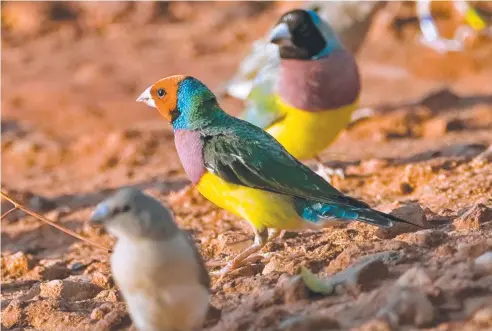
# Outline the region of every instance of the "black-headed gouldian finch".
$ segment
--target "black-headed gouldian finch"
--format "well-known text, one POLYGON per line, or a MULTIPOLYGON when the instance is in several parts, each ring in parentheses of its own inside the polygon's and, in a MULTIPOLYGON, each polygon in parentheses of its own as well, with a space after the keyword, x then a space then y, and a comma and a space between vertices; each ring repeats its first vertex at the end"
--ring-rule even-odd
POLYGON ((280 58, 279 66, 274 71, 267 67, 258 76, 248 97, 245 101, 245 110, 241 117, 267 131, 281 143, 289 153, 301 160, 317 159, 319 163, 319 173, 328 180, 333 170, 322 166, 317 155, 333 143, 342 131, 351 121, 352 114, 358 107, 360 88, 360 78, 356 61, 353 55, 345 49, 334 30, 313 11, 298 9, 286 13, 281 17, 269 36, 269 42, 277 44, 280 58))
MULTIPOLYGON (((305 1, 302 5, 302 9, 315 11, 321 19, 329 23, 340 39, 345 48, 352 54, 356 54, 362 45, 376 15, 384 6, 384 2, 380 1, 305 1)), ((277 45, 270 43, 268 34, 262 39, 254 41, 251 50, 240 63, 237 71, 231 79, 224 84, 218 93, 228 95, 241 100, 246 100, 253 87, 255 79, 259 72, 265 73, 264 69, 268 67, 267 71, 273 71, 277 70, 280 63, 279 51, 277 45)), ((291 7, 299 5, 300 1, 296 2, 284 3, 280 6, 291 7)))
POLYGON ((295 158, 274 138, 268 133, 248 122, 229 115, 221 109, 214 94, 201 82, 193 77, 177 75, 161 79, 142 93, 137 100, 158 109, 162 116, 171 123, 174 130, 175 143, 177 151, 186 174, 201 194, 220 207, 245 219, 251 223, 255 236, 254 244, 236 257, 223 269, 222 273, 237 267, 250 255, 260 250, 268 240, 277 236, 280 230, 320 229, 336 220, 347 221, 357 220, 381 227, 390 227, 396 222, 405 222, 395 217, 372 209, 367 204, 343 194, 314 172, 295 158), (267 229, 272 229, 269 239, 267 229))
POLYGON ((170 211, 153 198, 134 188, 124 188, 98 204, 91 217, 91 223, 104 225, 117 239, 111 259, 111 268, 113 276, 127 304, 130 315, 137 329, 141 331, 158 331, 165 330, 190 331, 201 329, 209 307, 210 287, 210 280, 200 255, 190 238, 175 224, 170 211))

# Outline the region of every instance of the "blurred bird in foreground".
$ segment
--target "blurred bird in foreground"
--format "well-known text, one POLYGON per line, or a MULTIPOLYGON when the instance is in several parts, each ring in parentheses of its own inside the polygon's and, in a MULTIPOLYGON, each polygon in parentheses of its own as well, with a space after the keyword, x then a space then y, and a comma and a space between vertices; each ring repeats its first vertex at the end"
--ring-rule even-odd
POLYGON ((350 123, 352 114, 358 107, 360 88, 360 79, 357 65, 354 56, 344 48, 335 31, 312 10, 296 9, 283 15, 271 32, 268 38, 269 42, 278 45, 279 63, 272 67, 267 65, 260 71, 245 102, 245 109, 242 118, 264 129, 277 139, 292 155, 301 160, 318 159, 318 173, 329 181, 334 170, 323 167, 317 155, 334 142, 344 128, 350 123))
POLYGON ((169 210, 163 206, 156 200, 136 189, 130 188, 121 190, 98 205, 90 218, 93 224, 103 224, 117 240, 111 260, 112 274, 127 304, 130 315, 138 330, 143 331, 159 331, 166 330, 189 331, 201 328, 209 306, 209 296, 210 280, 201 258, 190 238, 177 227, 169 210))
POLYGON ((221 272, 222 274, 241 265, 250 255, 260 250, 268 240, 275 238, 281 230, 319 229, 332 223, 336 220, 349 221, 357 220, 381 227, 390 227, 396 222, 405 222, 393 216, 372 209, 365 203, 344 195, 319 176, 288 153, 272 136, 261 129, 247 122, 229 115, 220 108, 213 93, 202 83, 193 77, 177 75, 161 79, 142 93, 137 100, 158 109, 162 116, 172 124, 174 131, 175 143, 181 162, 188 177, 202 195, 220 207, 249 221, 252 225, 255 236, 254 244, 234 258, 221 272))

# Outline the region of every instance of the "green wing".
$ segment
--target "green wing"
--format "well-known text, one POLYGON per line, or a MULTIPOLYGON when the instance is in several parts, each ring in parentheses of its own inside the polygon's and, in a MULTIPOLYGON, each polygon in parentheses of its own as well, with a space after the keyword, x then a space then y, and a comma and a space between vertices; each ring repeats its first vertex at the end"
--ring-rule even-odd
POLYGON ((204 145, 204 159, 206 168, 211 172, 229 182, 250 187, 287 195, 326 203, 347 204, 364 208, 369 207, 364 203, 346 196, 337 190, 310 169, 294 158, 271 136, 262 130, 242 120, 231 118, 226 125, 222 125, 220 129, 211 130, 203 133, 204 145))

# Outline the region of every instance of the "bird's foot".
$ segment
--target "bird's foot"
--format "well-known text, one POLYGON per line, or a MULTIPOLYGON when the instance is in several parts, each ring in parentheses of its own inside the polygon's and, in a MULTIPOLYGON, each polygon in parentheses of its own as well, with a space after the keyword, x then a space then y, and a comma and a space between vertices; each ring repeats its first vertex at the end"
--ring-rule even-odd
POLYGON ((223 277, 231 271, 236 269, 239 268, 242 264, 243 263, 239 264, 233 262, 235 261, 233 260, 229 262, 224 266, 224 267, 218 270, 210 272, 210 275, 215 276, 219 276, 219 279, 223 278, 223 277))
POLYGON ((285 234, 285 230, 277 229, 273 228, 269 228, 268 231, 268 240, 266 241, 270 242, 273 241, 278 238, 279 239, 283 239, 283 238, 285 234))
POLYGON ((211 272, 212 275, 217 276, 221 278, 231 271, 235 270, 251 261, 251 256, 260 250, 264 245, 256 243, 251 246, 239 254, 232 260, 225 265, 224 267, 217 271, 211 272))
POLYGON ((278 252, 265 252, 263 253, 259 253, 252 255, 246 259, 244 260, 243 265, 251 264, 256 263, 259 261, 260 261, 263 263, 268 263, 274 256, 278 255, 278 252))
POLYGON ((336 176, 343 180, 345 177, 343 169, 339 168, 335 168, 335 169, 327 167, 326 167, 320 163, 317 170, 316 171, 317 174, 323 178, 329 183, 333 182, 332 181, 333 176, 336 176))
MULTIPOLYGON (((232 260, 226 264, 223 268, 215 272, 211 272, 212 275, 222 278, 231 271, 237 269, 242 266, 250 262, 252 255, 258 252, 263 248, 266 243, 268 239, 268 229, 265 228, 260 231, 254 228, 255 236, 255 240, 254 244, 249 247, 239 254, 232 260)), ((270 235, 275 236, 277 232, 273 231, 270 235)))
POLYGON ((218 276, 221 278, 228 274, 230 272, 240 268, 244 266, 256 263, 260 261, 263 263, 268 263, 274 256, 278 254, 278 252, 267 252, 263 253, 253 254, 238 263, 233 260, 227 263, 224 267, 219 270, 210 272, 211 276, 218 276))

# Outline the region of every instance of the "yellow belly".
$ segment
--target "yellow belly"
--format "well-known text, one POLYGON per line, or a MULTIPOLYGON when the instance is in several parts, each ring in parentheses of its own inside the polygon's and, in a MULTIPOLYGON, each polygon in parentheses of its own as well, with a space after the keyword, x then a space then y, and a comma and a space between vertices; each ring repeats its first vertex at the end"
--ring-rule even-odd
POLYGON ((212 173, 207 172, 202 177, 196 186, 199 192, 209 200, 218 206, 249 221, 256 229, 273 228, 292 230, 297 229, 303 229, 309 227, 308 222, 304 222, 297 213, 293 205, 291 197, 251 188, 244 186, 228 183, 212 173))
POLYGON ((335 110, 330 110, 318 112, 310 112, 301 110, 286 104, 277 98, 277 104, 285 115, 284 119, 267 128, 266 131, 276 138, 286 149, 290 153, 295 157, 301 160, 308 160, 313 158, 333 143, 344 128, 349 124, 353 111, 357 108, 358 100, 352 104, 335 110))

